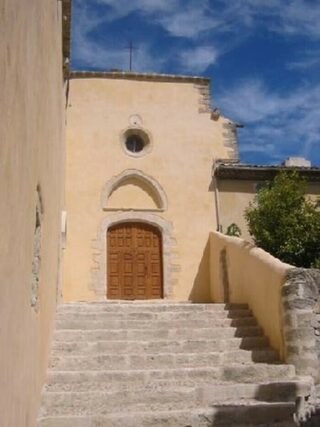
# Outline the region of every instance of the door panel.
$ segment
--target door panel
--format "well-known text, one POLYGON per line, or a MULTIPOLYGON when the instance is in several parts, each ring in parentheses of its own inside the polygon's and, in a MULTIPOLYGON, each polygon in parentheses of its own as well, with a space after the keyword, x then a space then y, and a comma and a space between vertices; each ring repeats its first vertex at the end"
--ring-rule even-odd
POLYGON ((126 223, 113 226, 108 230, 107 239, 107 267, 108 271, 107 284, 107 297, 110 299, 149 299, 162 298, 162 242, 160 230, 148 224, 140 223, 126 223))

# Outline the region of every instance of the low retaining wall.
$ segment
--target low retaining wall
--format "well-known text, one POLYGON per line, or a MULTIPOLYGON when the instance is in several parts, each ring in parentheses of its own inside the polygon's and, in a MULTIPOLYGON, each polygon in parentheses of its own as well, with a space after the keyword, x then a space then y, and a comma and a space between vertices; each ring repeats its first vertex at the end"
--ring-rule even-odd
POLYGON ((239 238, 224 235, 213 231, 210 236, 210 287, 212 302, 248 303, 273 348, 278 351, 281 360, 296 366, 297 375, 311 375, 317 384, 320 380, 320 270, 296 268, 282 262, 259 248, 239 238))
POLYGON ((236 237, 227 236, 214 231, 210 236, 210 250, 211 260, 210 267, 211 289, 211 297, 214 302, 247 303, 250 307, 269 340, 272 347, 279 352, 281 360, 285 360, 285 346, 282 323, 281 289, 286 281, 287 273, 293 267, 282 262, 254 245, 236 237))

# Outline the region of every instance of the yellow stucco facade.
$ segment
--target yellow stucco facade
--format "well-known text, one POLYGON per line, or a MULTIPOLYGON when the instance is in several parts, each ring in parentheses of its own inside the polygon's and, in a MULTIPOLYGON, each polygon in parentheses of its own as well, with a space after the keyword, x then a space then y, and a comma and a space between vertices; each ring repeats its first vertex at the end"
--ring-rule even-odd
POLYGON ((0 208, 0 371, 0 427, 34 427, 40 401, 40 395, 47 367, 50 342, 60 283, 60 220, 63 207, 64 165, 64 143, 65 105, 62 48, 62 2, 42 0, 2 0, 1 4, 0 29, 0 91, 1 95, 0 108, 0 183, 1 187, 0 208))
POLYGON ((119 222, 138 220, 156 225, 163 234, 164 297, 170 299, 207 301, 211 298, 209 294, 208 241, 209 231, 216 228, 215 202, 211 179, 212 164, 215 158, 233 158, 236 154, 236 142, 230 138, 230 121, 220 116, 212 116, 208 103, 209 91, 209 81, 202 78, 188 78, 150 75, 106 74, 100 75, 74 76, 70 83, 67 135, 66 202, 68 216, 67 244, 64 261, 64 281, 63 296, 65 301, 92 300, 104 300, 106 295, 106 233, 110 225, 119 222), (138 155, 128 151, 124 145, 124 138, 129 133, 140 133, 148 140, 144 151, 138 155))

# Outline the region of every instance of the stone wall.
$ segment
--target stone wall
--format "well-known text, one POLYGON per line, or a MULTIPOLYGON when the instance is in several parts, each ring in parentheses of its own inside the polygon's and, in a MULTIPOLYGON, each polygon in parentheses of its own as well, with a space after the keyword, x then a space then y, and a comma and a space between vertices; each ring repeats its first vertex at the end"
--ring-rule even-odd
POLYGON ((284 336, 286 361, 295 365, 298 375, 311 375, 318 384, 320 381, 320 271, 315 269, 303 269, 295 268, 288 271, 285 284, 282 288, 283 320, 284 326, 284 336))

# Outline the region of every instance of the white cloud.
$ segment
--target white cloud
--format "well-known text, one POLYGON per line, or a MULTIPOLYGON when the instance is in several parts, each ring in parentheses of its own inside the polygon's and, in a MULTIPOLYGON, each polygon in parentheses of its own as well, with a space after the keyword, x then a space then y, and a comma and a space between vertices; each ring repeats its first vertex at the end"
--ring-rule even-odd
MULTIPOLYGON (((96 44, 85 38, 83 38, 81 43, 78 44, 76 55, 81 59, 83 66, 107 70, 114 69, 129 70, 129 54, 124 50, 120 50, 112 47, 96 44)), ((139 45, 139 49, 135 53, 133 57, 133 69, 137 72, 156 72, 162 69, 164 64, 163 63, 164 59, 161 57, 154 57, 151 52, 151 49, 146 45, 139 45)))
POLYGON ((164 28, 167 32, 176 37, 195 38, 199 36, 200 34, 220 27, 221 23, 220 19, 214 18, 208 9, 197 7, 197 8, 191 7, 189 8, 177 10, 157 20, 164 28))
POLYGON ((308 37, 320 38, 320 2, 300 0, 258 0, 219 0, 223 7, 218 9, 216 3, 208 0, 87 0, 75 0, 75 9, 85 9, 90 5, 98 4, 108 6, 108 10, 103 17, 107 23, 127 16, 133 12, 137 12, 144 16, 152 24, 160 25, 172 36, 196 39, 209 31, 217 33, 235 33, 239 35, 246 29, 252 29, 263 26, 269 30, 291 35, 298 34, 308 37))
POLYGON ((220 98, 220 103, 226 110, 230 116, 235 118, 240 121, 247 122, 256 122, 261 120, 270 115, 274 114, 278 111, 280 100, 277 95, 270 97, 261 80, 247 80, 242 82, 236 87, 230 91, 224 93, 220 98))
POLYGON ((193 39, 198 37, 209 30, 225 31, 229 31, 233 28, 230 23, 234 17, 230 16, 228 20, 225 19, 229 12, 217 14, 208 0, 178 0, 80 0, 75 0, 75 9, 87 9, 88 3, 92 5, 96 4, 108 6, 108 11, 104 15, 105 22, 112 22, 125 17, 134 12, 139 13, 147 19, 149 23, 159 25, 172 36, 189 38, 193 39))
MULTIPOLYGON (((129 68, 129 52, 124 47, 123 49, 93 40, 89 34, 100 25, 106 22, 108 13, 100 14, 91 14, 84 3, 82 7, 77 7, 74 19, 78 23, 74 27, 72 38, 73 44, 72 48, 73 60, 77 62, 80 61, 83 67, 97 68, 107 70, 116 68, 126 70, 129 68)), ((134 70, 139 72, 148 71, 157 71, 161 69, 165 59, 152 56, 152 49, 146 44, 139 44, 139 49, 135 51, 133 60, 134 70)), ((78 0, 78 6, 80 1, 78 0)))
MULTIPOLYGON (((188 51, 179 54, 175 57, 181 60, 181 65, 186 67, 186 71, 197 73, 202 72, 210 65, 216 62, 218 56, 234 47, 243 37, 254 32, 258 28, 265 28, 269 31, 281 32, 286 35, 301 34, 307 37, 320 37, 320 2, 310 2, 299 0, 291 0, 288 5, 287 0, 259 0, 258 5, 256 0, 220 0, 219 4, 224 6, 218 10, 217 3, 205 0, 153 0, 75 0, 74 7, 76 14, 74 18, 74 34, 73 51, 75 59, 83 63, 90 63, 94 66, 99 66, 103 63, 109 64, 114 59, 118 60, 111 67, 124 67, 126 55, 125 50, 119 53, 108 50, 97 41, 90 41, 89 34, 103 24, 107 25, 134 12, 139 13, 149 25, 161 26, 163 30, 174 37, 192 40, 194 48, 194 58, 188 57, 188 51), (213 48, 204 48, 208 43, 208 37, 221 37, 215 43, 213 48), (92 6, 99 4, 108 6, 104 12, 99 9, 99 14, 94 14, 92 6), (209 58, 204 58, 207 52, 209 58), (104 54, 109 54, 109 59, 104 54), (91 14, 88 11, 91 6, 91 14)), ((162 61, 157 60, 152 64, 152 57, 145 49, 139 54, 139 63, 149 65, 144 71, 159 71, 169 59, 164 57, 162 61)), ((295 68, 313 66, 317 64, 317 57, 310 57, 304 60, 293 61, 288 67, 295 68)))
MULTIPOLYGON (((111 17, 106 10, 103 14, 98 14, 89 13, 88 7, 84 4, 81 8, 82 0, 78 0, 75 18, 76 23, 73 33, 73 58, 76 63, 80 62, 82 67, 99 68, 107 69, 116 68, 127 70, 129 66, 129 56, 128 52, 125 48, 121 49, 92 39, 91 34, 96 28, 106 22, 111 17)), ((170 62, 175 62, 176 66, 180 69, 182 73, 202 73, 211 65, 215 63, 219 53, 215 47, 211 46, 195 46, 194 48, 180 49, 177 55, 172 56, 172 52, 168 50, 160 55, 155 55, 155 50, 151 44, 143 43, 139 43, 138 49, 134 52, 133 63, 133 67, 134 71, 143 72, 166 72, 166 65, 170 62)), ((131 3, 121 9, 120 4, 127 4, 121 0, 117 1, 111 0, 98 0, 111 6, 114 5, 122 13, 129 13, 135 7, 145 7, 145 11, 153 11, 159 9, 167 11, 168 7, 164 7, 169 3, 161 0, 156 1, 151 8, 147 0, 143 1, 142 0, 131 3)))
POLYGON ((178 58, 180 65, 185 71, 190 72, 202 73, 211 65, 215 63, 219 54, 215 47, 211 46, 199 46, 193 49, 188 49, 183 51, 179 53, 178 58))
POLYGON ((287 64, 287 68, 290 70, 291 69, 306 71, 313 68, 320 67, 320 51, 319 49, 311 50, 309 48, 309 50, 298 53, 297 54, 298 58, 295 60, 287 64))
POLYGON ((309 39, 320 39, 320 28, 319 24, 320 16, 320 2, 316 1, 296 0, 290 0, 290 2, 283 0, 263 0, 260 2, 258 8, 255 0, 239 0, 245 3, 249 4, 248 11, 249 14, 254 17, 254 20, 257 25, 263 25, 270 30, 284 35, 291 36, 297 35, 305 37, 309 39), (271 18, 269 20, 265 18, 271 18))
POLYGON ((281 18, 281 26, 278 30, 290 34, 303 34, 309 37, 320 38, 320 28, 319 24, 320 16, 320 2, 314 2, 297 0, 293 0, 284 8, 283 2, 279 2, 279 6, 278 8, 281 18))
POLYGON ((178 7, 180 2, 179 0, 95 0, 95 2, 99 4, 103 4, 110 7, 111 9, 108 14, 108 21, 121 18, 126 16, 135 11, 145 14, 150 15, 154 14, 174 12, 178 7))
POLYGON ((244 143, 240 145, 241 151, 264 152, 269 156, 277 152, 277 158, 284 158, 289 155, 300 155, 311 158, 313 149, 320 144, 320 84, 300 88, 290 93, 284 95, 276 93, 267 89, 261 80, 239 82, 238 86, 221 95, 217 102, 227 116, 244 123, 245 129, 240 131, 240 140, 244 143))

